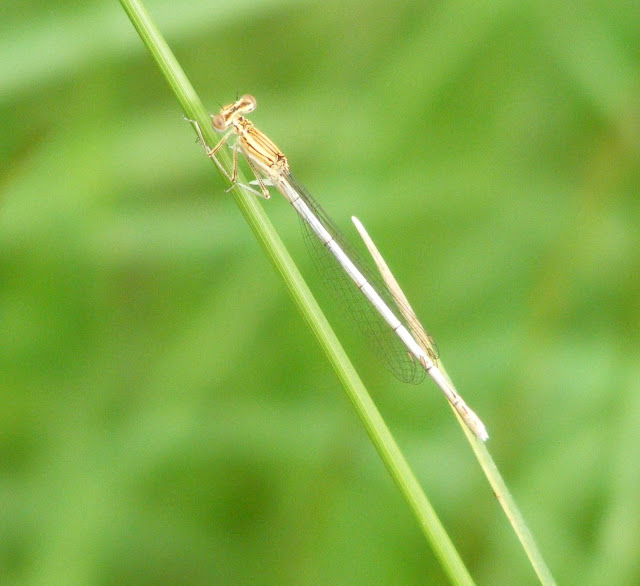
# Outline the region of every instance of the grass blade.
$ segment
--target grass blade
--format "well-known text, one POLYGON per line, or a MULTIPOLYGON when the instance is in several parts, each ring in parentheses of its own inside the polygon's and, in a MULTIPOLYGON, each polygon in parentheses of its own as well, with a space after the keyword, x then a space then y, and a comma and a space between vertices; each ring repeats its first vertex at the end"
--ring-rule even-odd
MULTIPOLYGON (((322 347, 342 383, 368 434, 412 511, 452 583, 459 584, 474 584, 470 575, 410 468, 400 451, 384 421, 303 279, 256 198, 236 186, 232 192, 239 207, 274 266, 283 279, 297 306, 322 347)), ((156 28, 140 2, 133 0, 121 0, 121 4, 180 102, 187 117, 198 122, 206 140, 215 144, 215 137, 208 123, 204 108, 168 46, 156 28)), ((220 154, 224 162, 229 163, 230 154, 224 152, 220 154)), ((242 177, 239 182, 247 183, 242 177)))

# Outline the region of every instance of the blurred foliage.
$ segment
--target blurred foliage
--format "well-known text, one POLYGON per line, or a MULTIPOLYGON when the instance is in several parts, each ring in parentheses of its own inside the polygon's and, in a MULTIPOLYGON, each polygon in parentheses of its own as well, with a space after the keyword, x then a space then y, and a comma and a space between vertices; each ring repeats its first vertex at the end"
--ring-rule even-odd
MULTIPOLYGON (((199 148, 177 105, 118 4, 29 1, 3 6, 0 24, 0 324, 2 410, 0 420, 0 581, 4 584, 420 584, 444 582, 444 576, 364 433, 323 356, 199 148)), ((148 8, 211 111, 248 91, 259 99, 253 120, 288 154, 295 173, 349 233, 347 218, 354 213, 365 223, 436 341, 448 372, 491 433, 489 446, 559 582, 632 584, 639 581, 640 322, 640 140, 638 12, 625 2, 408 2, 148 1, 148 8)), ((349 326, 337 329, 473 575, 483 584, 535 584, 535 576, 443 400, 431 383, 409 388, 389 378, 349 326)), ((294 212, 278 197, 264 203, 325 307, 329 305, 306 256, 294 212)))

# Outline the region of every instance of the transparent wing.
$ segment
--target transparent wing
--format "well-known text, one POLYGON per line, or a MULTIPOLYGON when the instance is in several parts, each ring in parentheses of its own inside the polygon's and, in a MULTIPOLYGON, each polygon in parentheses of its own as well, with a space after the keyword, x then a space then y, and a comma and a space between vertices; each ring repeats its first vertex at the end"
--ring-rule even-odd
MULTIPOLYGON (((425 377, 425 371, 409 353, 404 345, 343 269, 332 254, 322 243, 306 223, 301 219, 306 246, 325 284, 355 321, 373 349, 389 371, 401 381, 414 384, 420 383, 425 377)), ((392 311, 399 303, 390 293, 370 262, 364 262, 362 256, 344 237, 322 208, 293 177, 288 177, 291 184, 314 212, 316 216, 389 307, 392 311)))

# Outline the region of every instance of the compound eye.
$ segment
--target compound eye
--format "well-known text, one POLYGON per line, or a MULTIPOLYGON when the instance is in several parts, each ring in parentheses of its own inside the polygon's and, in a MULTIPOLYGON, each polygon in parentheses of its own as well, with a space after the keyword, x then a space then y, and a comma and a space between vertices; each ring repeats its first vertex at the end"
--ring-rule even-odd
POLYGON ((224 117, 220 114, 211 117, 212 125, 215 130, 219 132, 225 131, 228 125, 224 117))
POLYGON ((243 111, 241 112, 247 113, 253 111, 256 107, 257 103, 255 98, 252 95, 246 94, 239 98, 237 102, 238 106, 238 110, 243 111))

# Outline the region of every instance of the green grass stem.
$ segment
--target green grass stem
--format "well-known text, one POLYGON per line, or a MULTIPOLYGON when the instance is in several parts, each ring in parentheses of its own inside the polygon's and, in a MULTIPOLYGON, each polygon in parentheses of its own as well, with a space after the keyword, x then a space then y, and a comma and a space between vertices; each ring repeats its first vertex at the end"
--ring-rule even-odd
MULTIPOLYGON (((256 197, 236 186, 231 191, 242 213, 277 271, 284 281, 293 299, 330 361, 376 449, 408 504, 450 580, 456 584, 473 584, 470 575, 410 468, 337 338, 256 197)), ((124 9, 179 101, 187 118, 197 121, 208 143, 215 144, 216 136, 210 126, 206 111, 177 61, 140 2, 135 0, 120 0, 124 9)), ((522 517, 484 444, 475 439, 460 421, 497 498, 513 527, 541 582, 549 585, 555 583, 522 517)), ((231 164, 228 149, 221 149, 220 154, 223 164, 231 164)))

